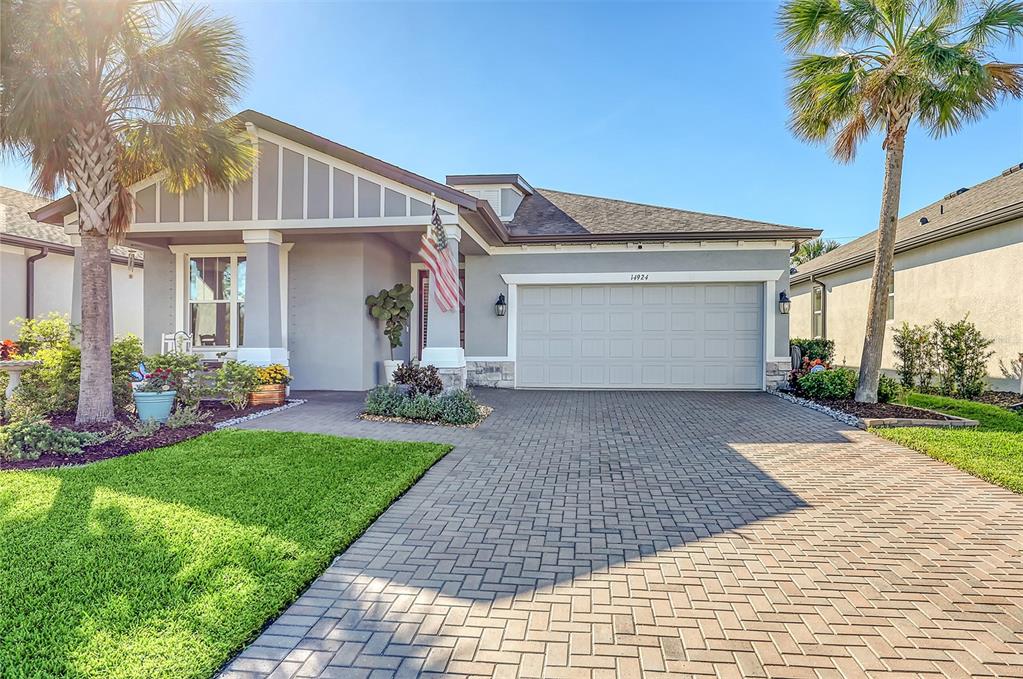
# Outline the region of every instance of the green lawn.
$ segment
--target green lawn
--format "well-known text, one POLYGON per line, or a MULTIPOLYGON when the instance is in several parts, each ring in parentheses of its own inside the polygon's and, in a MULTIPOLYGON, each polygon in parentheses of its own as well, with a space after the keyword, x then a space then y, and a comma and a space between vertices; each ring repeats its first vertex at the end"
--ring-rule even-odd
POLYGON ((166 448, 74 468, 0 473, 0 675, 8 679, 24 677, 208 677, 289 602, 406 489, 451 448, 443 445, 383 442, 294 433, 222 431, 166 448))
POLYGON ((978 421, 981 425, 975 429, 897 428, 880 428, 872 430, 875 434, 927 454, 936 459, 944 461, 972 474, 1018 493, 1023 493, 1023 416, 1003 408, 973 402, 942 397, 910 393, 902 399, 904 403, 978 421))

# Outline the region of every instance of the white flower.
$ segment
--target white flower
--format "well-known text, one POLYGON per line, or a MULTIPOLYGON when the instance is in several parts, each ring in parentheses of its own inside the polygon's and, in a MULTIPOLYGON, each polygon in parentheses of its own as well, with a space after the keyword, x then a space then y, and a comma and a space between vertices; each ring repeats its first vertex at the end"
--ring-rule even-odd
POLYGON ((169 391, 169 385, 164 385, 162 388, 163 391, 169 391))

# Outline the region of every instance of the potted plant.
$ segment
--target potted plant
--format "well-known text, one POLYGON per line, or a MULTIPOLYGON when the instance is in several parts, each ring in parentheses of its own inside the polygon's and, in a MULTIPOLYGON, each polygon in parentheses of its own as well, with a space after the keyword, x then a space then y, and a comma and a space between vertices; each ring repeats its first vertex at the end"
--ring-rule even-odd
POLYGON ((272 364, 265 367, 258 368, 256 373, 260 384, 249 394, 249 402, 250 406, 271 405, 277 406, 283 405, 286 395, 286 385, 292 380, 286 367, 280 364, 272 364))
POLYGON ((366 304, 372 317, 383 323, 383 333, 390 343, 390 360, 384 360, 384 367, 387 383, 392 385, 394 372, 403 362, 394 358, 394 350, 402 345, 402 335, 409 325, 409 320, 413 307, 412 296, 413 288, 410 284, 397 283, 389 290, 382 290, 376 295, 371 295, 366 298, 366 304))
POLYGON ((137 414, 141 421, 155 421, 161 424, 166 422, 171 412, 177 393, 177 381, 172 370, 168 368, 158 368, 149 373, 144 370, 144 365, 140 365, 139 373, 133 373, 133 378, 142 375, 142 379, 133 383, 134 389, 133 395, 137 414))

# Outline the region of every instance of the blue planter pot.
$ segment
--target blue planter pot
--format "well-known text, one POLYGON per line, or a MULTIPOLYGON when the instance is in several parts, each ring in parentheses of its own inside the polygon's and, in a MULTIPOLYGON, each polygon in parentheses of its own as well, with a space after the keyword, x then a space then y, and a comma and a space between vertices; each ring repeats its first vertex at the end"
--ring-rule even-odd
POLYGON ((154 420, 162 424, 166 422, 171 412, 176 395, 176 391, 167 391, 165 392, 134 392, 134 399, 138 416, 142 421, 154 420))

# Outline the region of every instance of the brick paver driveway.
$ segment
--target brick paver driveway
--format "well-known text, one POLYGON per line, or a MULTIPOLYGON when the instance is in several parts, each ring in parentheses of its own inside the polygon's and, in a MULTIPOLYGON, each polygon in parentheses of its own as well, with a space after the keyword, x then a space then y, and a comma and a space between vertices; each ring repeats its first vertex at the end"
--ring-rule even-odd
POLYGON ((391 508, 303 594, 301 598, 228 667, 225 677, 410 676, 425 673, 535 677, 625 677, 646 674, 744 676, 1023 675, 1023 498, 927 458, 766 394, 650 393, 578 393, 487 391, 482 396, 498 410, 478 431, 356 421, 359 395, 320 395, 307 404, 251 425, 374 437, 451 441, 458 447, 391 508))

